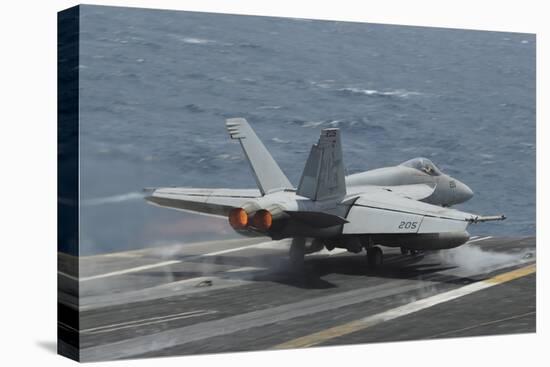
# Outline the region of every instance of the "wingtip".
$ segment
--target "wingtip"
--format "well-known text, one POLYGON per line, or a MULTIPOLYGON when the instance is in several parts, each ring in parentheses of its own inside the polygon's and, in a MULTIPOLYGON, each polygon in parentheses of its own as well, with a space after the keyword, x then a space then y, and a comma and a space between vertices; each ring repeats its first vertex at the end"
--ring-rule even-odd
POLYGON ((247 125, 247 120, 241 117, 236 117, 234 118, 229 118, 225 120, 225 122, 226 128, 229 134, 232 139, 239 139, 244 138, 244 134, 242 132, 243 126, 247 125))
POLYGON ((507 217, 503 214, 499 215, 491 216, 481 216, 477 215, 467 219, 465 220, 471 223, 479 223, 493 221, 498 221, 505 220, 507 217))
POLYGON ((241 117, 233 117, 225 120, 226 127, 227 126, 236 126, 241 125, 247 123, 247 121, 245 118, 241 117))

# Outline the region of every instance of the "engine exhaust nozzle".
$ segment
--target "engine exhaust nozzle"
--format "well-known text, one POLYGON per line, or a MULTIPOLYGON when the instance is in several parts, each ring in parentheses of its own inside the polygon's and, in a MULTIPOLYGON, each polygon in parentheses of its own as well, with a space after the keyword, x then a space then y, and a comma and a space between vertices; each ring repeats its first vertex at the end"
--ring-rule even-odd
POLYGON ((242 208, 234 208, 229 212, 228 219, 231 226, 231 227, 237 230, 243 229, 247 227, 248 225, 248 215, 246 211, 242 208))
POLYGON ((252 218, 252 226, 253 226, 258 229, 266 231, 270 229, 273 223, 273 219, 272 215, 268 210, 262 209, 256 212, 252 218))

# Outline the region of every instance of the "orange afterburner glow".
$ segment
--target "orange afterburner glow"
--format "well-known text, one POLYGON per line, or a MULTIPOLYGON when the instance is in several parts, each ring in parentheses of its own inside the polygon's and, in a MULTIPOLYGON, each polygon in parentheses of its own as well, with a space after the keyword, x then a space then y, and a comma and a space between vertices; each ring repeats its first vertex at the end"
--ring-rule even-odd
POLYGON ((235 229, 244 229, 248 224, 248 215, 244 209, 242 208, 234 208, 229 212, 229 216, 228 217, 230 225, 235 229))
POLYGON ((271 228, 273 220, 272 216, 270 212, 264 209, 257 211, 254 215, 252 219, 252 222, 253 226, 261 230, 267 230, 271 228))

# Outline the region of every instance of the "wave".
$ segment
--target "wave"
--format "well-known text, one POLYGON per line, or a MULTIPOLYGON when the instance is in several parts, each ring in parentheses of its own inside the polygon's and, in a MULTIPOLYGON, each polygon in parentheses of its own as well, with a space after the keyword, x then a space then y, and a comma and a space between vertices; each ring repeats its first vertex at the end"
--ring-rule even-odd
POLYGON ((325 121, 304 121, 301 126, 304 127, 317 127, 325 123, 323 122, 325 121))
POLYGON ((242 158, 240 155, 223 153, 224 154, 219 154, 214 157, 216 159, 222 160, 225 161, 232 161, 241 160, 242 158))
POLYGON ((286 144, 290 143, 290 141, 281 139, 277 137, 275 137, 271 139, 273 142, 281 144, 286 144))
POLYGON ((480 153, 479 155, 483 158, 490 159, 494 158, 494 154, 480 153))
POLYGON ((282 108, 282 106, 278 105, 268 105, 264 106, 260 106, 255 109, 264 110, 278 110, 282 108))
POLYGON ((324 80, 320 81, 309 81, 309 84, 315 87, 323 89, 328 89, 332 87, 332 82, 333 84, 334 80, 324 80))
POLYGON ((196 38, 192 37, 185 37, 181 39, 182 42, 190 44, 207 44, 216 43, 216 41, 207 39, 196 38))
POLYGON ((416 91, 411 91, 403 89, 386 90, 368 89, 361 88, 355 87, 348 87, 338 88, 334 85, 336 81, 332 79, 324 79, 326 80, 314 81, 309 80, 309 84, 315 87, 322 89, 327 89, 345 95, 351 95, 358 96, 356 95, 367 96, 393 97, 406 98, 410 96, 421 95, 424 93, 416 91))
POLYGON ((422 95, 422 93, 414 91, 410 91, 402 89, 393 90, 385 91, 381 91, 373 89, 364 89, 353 87, 348 87, 344 88, 337 89, 337 91, 345 95, 359 95, 374 96, 391 97, 395 97, 406 98, 410 96, 418 95, 422 95))
POLYGON ((292 121, 293 124, 297 124, 304 128, 324 128, 328 127, 333 128, 356 128, 358 127, 366 131, 375 132, 383 132, 387 129, 380 125, 374 124, 365 118, 354 118, 352 119, 332 119, 317 121, 312 121, 296 120, 292 121))

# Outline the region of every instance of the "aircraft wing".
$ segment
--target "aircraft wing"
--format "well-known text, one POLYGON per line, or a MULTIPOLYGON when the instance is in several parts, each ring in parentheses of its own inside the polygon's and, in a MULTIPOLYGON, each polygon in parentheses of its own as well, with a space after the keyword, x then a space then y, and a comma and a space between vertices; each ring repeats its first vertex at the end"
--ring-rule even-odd
POLYGON ((389 191, 382 187, 373 186, 365 189, 354 198, 348 198, 354 201, 346 218, 349 222, 344 225, 343 234, 378 233, 430 233, 461 232, 466 230, 468 224, 475 222, 476 218, 484 218, 473 214, 422 202, 404 197, 400 192, 389 191))
POLYGON ((166 188, 145 189, 147 193, 146 200, 155 205, 180 210, 210 215, 226 217, 231 209, 237 207, 241 207, 246 203, 262 196, 258 189, 209 189, 178 187, 168 187, 166 188))

